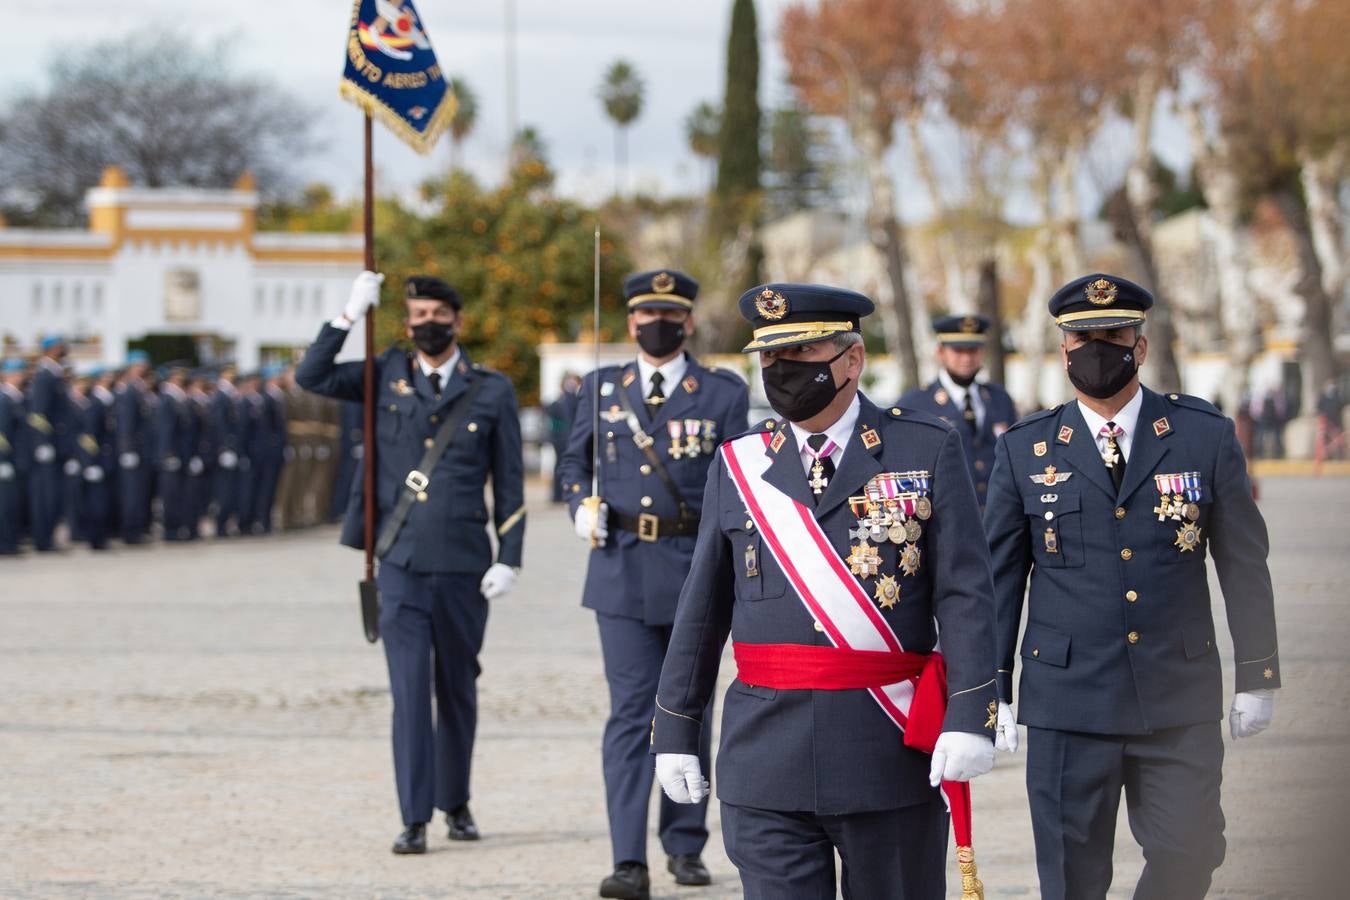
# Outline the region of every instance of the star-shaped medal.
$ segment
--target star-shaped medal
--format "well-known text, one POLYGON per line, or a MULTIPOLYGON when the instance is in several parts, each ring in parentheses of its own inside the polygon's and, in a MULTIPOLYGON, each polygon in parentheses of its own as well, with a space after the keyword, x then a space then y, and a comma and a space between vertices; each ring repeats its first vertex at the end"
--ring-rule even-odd
POLYGON ((895 607, 899 601, 901 588, 894 576, 888 575, 880 577, 875 588, 874 597, 882 610, 895 607))
POLYGON ((852 547, 848 560, 852 574, 862 577, 868 577, 875 576, 881 563, 881 559, 876 550, 864 543, 852 547))

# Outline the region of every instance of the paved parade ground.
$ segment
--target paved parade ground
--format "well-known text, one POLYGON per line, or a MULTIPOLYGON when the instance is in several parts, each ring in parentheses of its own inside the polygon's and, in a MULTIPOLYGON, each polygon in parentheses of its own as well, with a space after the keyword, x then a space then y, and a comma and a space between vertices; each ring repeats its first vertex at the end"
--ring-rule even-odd
MULTIPOLYGON (((439 816, 425 857, 393 857, 387 848, 399 831, 388 731, 390 704, 382 651, 361 639, 356 597, 361 555, 337 546, 335 528, 271 537, 0 560, 0 896, 267 896, 591 898, 610 865, 599 750, 607 703, 594 617, 577 605, 586 556, 561 508, 548 506, 534 490, 526 541, 526 564, 516 592, 494 603, 484 654, 472 808, 486 839, 477 844, 450 844, 439 816)), ((1346 529, 1350 480, 1267 479, 1261 484, 1270 528, 1285 689, 1278 692, 1272 732, 1229 747, 1224 783, 1229 859, 1217 875, 1212 897, 1332 897, 1314 879, 1347 868, 1347 746, 1350 742, 1350 542, 1346 529)), ((1023 781, 1024 750, 974 784, 977 856, 990 898, 1038 896, 1023 781)), ((741 896, 718 836, 705 853, 716 883, 709 889, 674 888, 655 838, 650 841, 654 897, 696 900, 741 896)), ((1129 897, 1141 864, 1121 806, 1114 897, 1129 897)), ((1224 658, 1232 657, 1216 586, 1216 616, 1224 658)), ((1224 664, 1231 699, 1232 667, 1224 664)))

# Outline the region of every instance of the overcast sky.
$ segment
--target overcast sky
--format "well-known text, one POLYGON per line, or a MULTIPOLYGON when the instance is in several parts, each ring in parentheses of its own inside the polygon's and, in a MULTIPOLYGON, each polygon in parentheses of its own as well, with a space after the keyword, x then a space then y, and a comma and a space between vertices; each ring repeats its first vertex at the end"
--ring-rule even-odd
MULTIPOLYGON (((516 0, 519 122, 539 129, 560 174, 559 190, 588 200, 605 196, 614 186, 614 132, 595 94, 605 68, 618 57, 633 61, 647 84, 644 109, 629 135, 630 187, 663 194, 696 192, 706 184, 706 171, 688 150, 682 120, 700 100, 721 100, 731 0, 683 0, 675 4, 642 0, 516 0)), ((0 29, 0 48, 10 76, 0 98, 43 83, 49 60, 64 49, 137 30, 179 29, 208 39, 231 38, 238 70, 267 75, 317 110, 324 149, 307 165, 306 180, 327 182, 343 194, 354 194, 360 187, 360 110, 337 97, 351 4, 342 0, 302 0, 265 4, 208 0, 50 0, 42 5, 42 18, 59 26, 0 29)), ((480 0, 474 3, 421 0, 415 2, 446 73, 465 78, 481 100, 478 124, 464 147, 469 167, 490 181, 500 176, 508 140, 504 27, 506 0, 480 0)), ((448 135, 428 157, 420 157, 377 126, 376 159, 382 190, 409 188, 427 174, 449 165, 448 135)), ((767 109, 787 97, 776 23, 790 0, 757 0, 761 43, 761 104, 767 109)), ((1185 162, 1184 139, 1163 112, 1157 148, 1169 163, 1185 162)), ((1109 137, 1086 177, 1086 193, 1093 194, 1093 181, 1116 169, 1123 156, 1109 137)), ((916 186, 901 199, 906 218, 920 218, 928 212, 916 186)), ((908 167, 903 148, 894 161, 897 174, 906 179, 908 167)), ((946 137, 932 134, 941 161, 946 137)))

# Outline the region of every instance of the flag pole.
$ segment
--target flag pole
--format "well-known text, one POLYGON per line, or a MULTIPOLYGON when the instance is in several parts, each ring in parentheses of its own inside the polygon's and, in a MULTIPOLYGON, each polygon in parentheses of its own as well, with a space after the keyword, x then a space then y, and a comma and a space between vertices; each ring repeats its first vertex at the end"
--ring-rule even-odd
MULTIPOLYGON (((364 626, 367 640, 373 643, 378 639, 378 619, 371 616, 366 603, 367 596, 376 597, 374 579, 375 507, 375 377, 374 366, 375 344, 374 340, 375 312, 373 308, 366 312, 364 341, 365 345, 363 377, 363 452, 364 578, 362 589, 364 626)), ((374 217, 373 174, 373 136, 372 119, 368 111, 364 117, 364 182, 363 215, 364 267, 367 271, 375 271, 375 260, 373 226, 374 217)), ((374 605, 378 616, 377 601, 374 605)))

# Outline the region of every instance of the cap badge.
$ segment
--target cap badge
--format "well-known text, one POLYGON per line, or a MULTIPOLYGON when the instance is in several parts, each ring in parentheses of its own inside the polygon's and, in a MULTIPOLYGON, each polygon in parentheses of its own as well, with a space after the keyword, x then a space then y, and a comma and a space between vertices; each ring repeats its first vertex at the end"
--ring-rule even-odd
POLYGON ((1115 302, 1118 291, 1117 286, 1109 280, 1102 278, 1090 283, 1085 290, 1087 300, 1095 306, 1108 306, 1115 302))
POLYGON ((973 334, 978 332, 978 321, 972 316, 967 316, 961 321, 960 328, 960 332, 968 334, 973 334))
POLYGON ((653 292, 662 294, 672 292, 676 286, 676 282, 673 276, 667 272, 662 272, 653 277, 651 284, 651 288, 653 292))
POLYGON ((766 287, 759 295, 755 304, 757 310, 764 319, 779 320, 788 314, 788 301, 783 295, 766 287))

